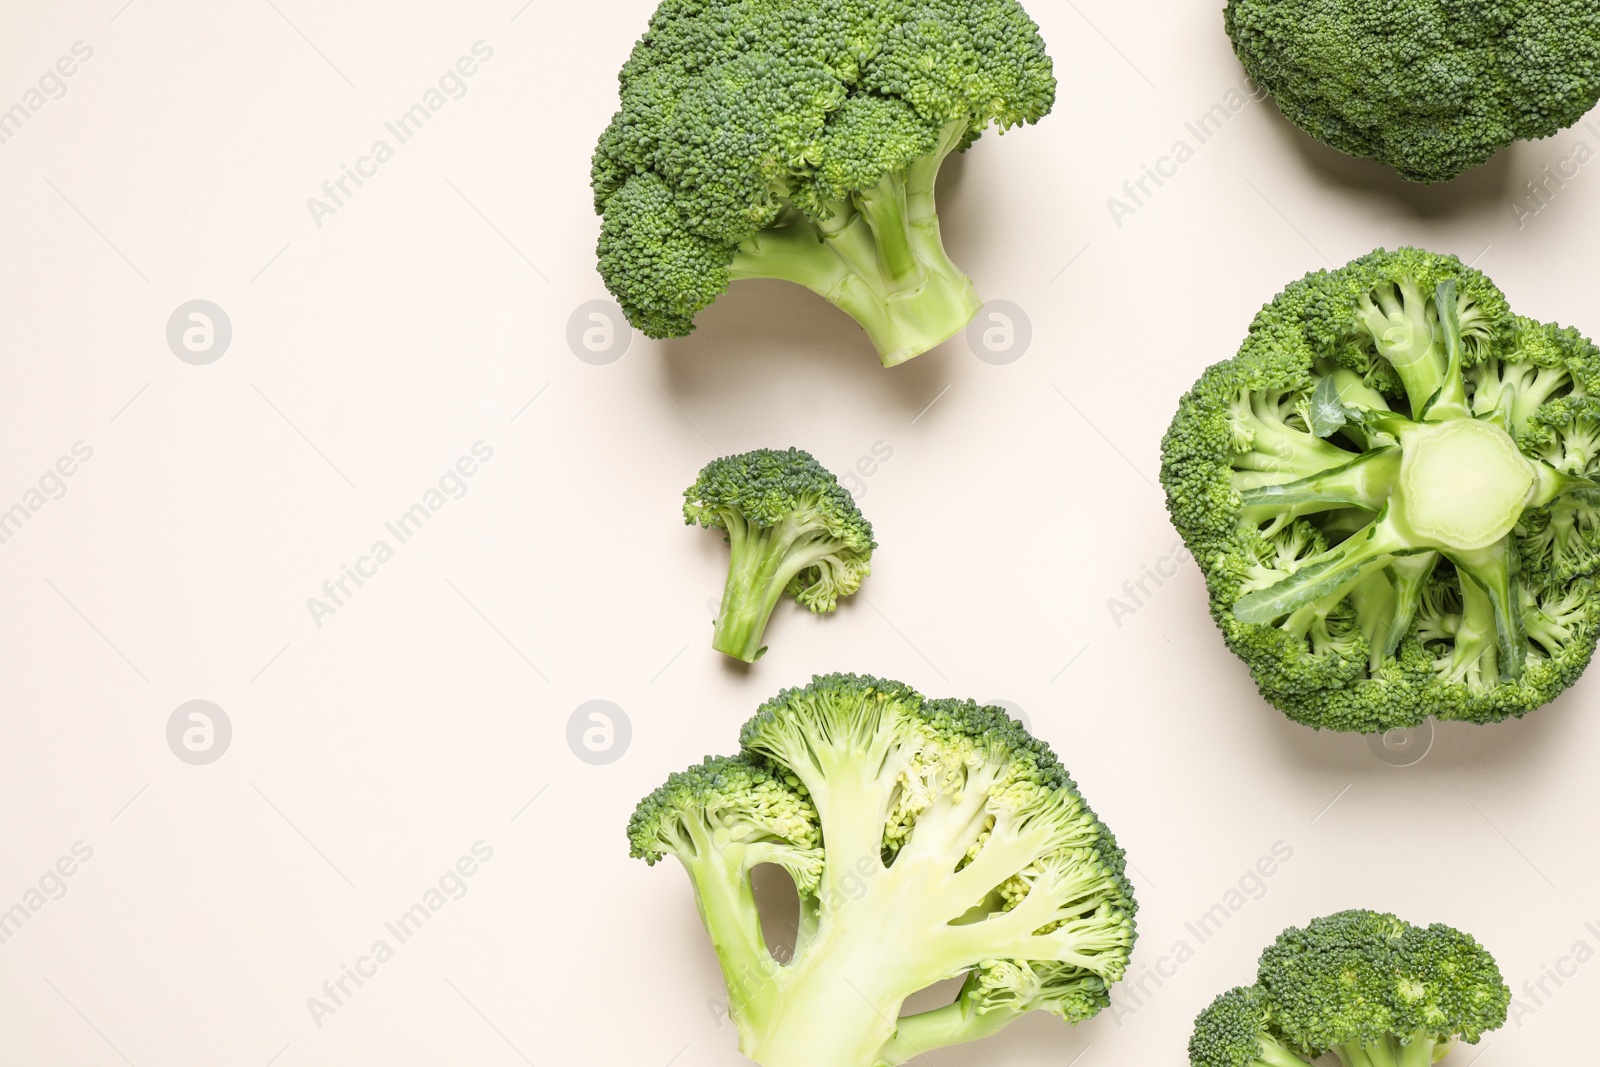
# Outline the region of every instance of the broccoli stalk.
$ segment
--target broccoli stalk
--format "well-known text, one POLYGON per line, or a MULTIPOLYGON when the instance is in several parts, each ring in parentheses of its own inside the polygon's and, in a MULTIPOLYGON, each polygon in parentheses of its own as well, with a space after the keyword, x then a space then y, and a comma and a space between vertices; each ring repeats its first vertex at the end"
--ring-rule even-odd
POLYGON ((784 280, 805 286, 856 319, 873 343, 884 366, 894 366, 942 343, 972 320, 981 303, 970 279, 950 260, 943 245, 935 201, 935 186, 941 163, 965 139, 969 126, 965 120, 947 125, 935 152, 886 175, 873 186, 827 205, 827 217, 814 223, 800 211, 789 211, 778 225, 758 232, 741 244, 731 267, 732 280, 764 278, 784 280))
POLYGON ((676 776, 640 803, 628 828, 633 854, 653 863, 669 853, 683 860, 722 966, 744 1053, 765 1067, 875 1067, 899 1064, 935 1048, 988 1036, 1029 1010, 1046 1010, 1074 1023, 1109 1004, 1107 988, 1123 974, 1134 937, 1134 904, 1115 840, 1088 808, 1052 753, 1000 710, 966 702, 929 700, 897 682, 835 674, 780 693, 743 726, 740 756, 714 759, 676 776), (781 963, 767 951, 748 888, 749 870, 762 861, 788 869, 800 894, 802 919, 793 959, 781 963), (903 1000, 921 988, 964 973, 967 979, 953 1004, 902 1018, 903 1000))
POLYGON ((870 571, 870 558, 876 547, 871 526, 856 507, 849 493, 809 453, 793 448, 785 451, 761 450, 713 460, 685 492, 685 522, 725 530, 731 552, 728 575, 714 627, 713 646, 719 652, 750 663, 765 653, 764 633, 775 607, 786 591, 814 613, 833 612, 840 597, 853 594, 870 571))
POLYGON ((1173 519, 1210 578, 1214 613, 1231 646, 1249 663, 1264 694, 1296 719, 1321 727, 1379 732, 1433 717, 1489 721, 1532 711, 1574 681, 1587 665, 1600 631, 1600 605, 1587 582, 1600 565, 1600 350, 1576 333, 1514 317, 1493 283, 1454 258, 1404 249, 1377 253, 1293 284, 1259 315, 1237 359, 1211 368, 1183 402, 1163 445, 1163 478, 1173 519), (1548 605, 1567 621, 1553 629, 1539 615, 1548 605))
POLYGON ((1511 996, 1491 955, 1469 935, 1439 923, 1422 929, 1386 913, 1352 910, 1313 920, 1305 929, 1288 928, 1261 955, 1256 984, 1224 992, 1197 1017, 1189 1046, 1191 1067, 1303 1067, 1325 1053, 1333 1052, 1344 1067, 1430 1067, 1460 1042, 1473 1044, 1505 1022, 1511 996))

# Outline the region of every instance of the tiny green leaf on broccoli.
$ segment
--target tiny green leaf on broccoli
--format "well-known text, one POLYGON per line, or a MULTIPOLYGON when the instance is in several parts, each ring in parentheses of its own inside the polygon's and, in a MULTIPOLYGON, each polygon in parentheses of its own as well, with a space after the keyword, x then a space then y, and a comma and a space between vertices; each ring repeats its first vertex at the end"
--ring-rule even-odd
POLYGON ((1331 1051, 1348 1067, 1427 1067, 1446 1056, 1458 1042, 1473 1044, 1505 1022, 1511 995, 1492 956, 1469 935, 1442 924, 1418 927, 1385 913, 1354 909, 1314 920, 1304 928, 1288 928, 1261 955, 1257 984, 1224 992, 1197 1017, 1189 1046, 1190 1067, 1301 1067, 1331 1051))
POLYGON ((604 216, 598 251, 600 273, 634 326, 656 339, 687 335, 698 313, 738 279, 780 279, 802 284, 852 316, 864 329, 887 367, 910 359, 961 331, 981 306, 971 283, 944 250, 935 201, 936 178, 947 155, 965 150, 990 125, 1006 128, 1039 120, 1053 105, 1056 82, 1037 27, 1014 0, 663 0, 621 74, 621 106, 594 155, 592 182, 597 211, 604 216))
POLYGON ((1600 483, 1600 349, 1575 332, 1516 316, 1491 280, 1452 257, 1403 248, 1380 252, 1294 282, 1257 316, 1236 358, 1209 368, 1182 402, 1163 443, 1163 478, 1172 519, 1206 574, 1214 616, 1231 648, 1248 664, 1264 696, 1292 718, 1319 727, 1376 733, 1436 718, 1488 722, 1533 711, 1576 681, 1594 653, 1600 621, 1600 483))
POLYGON ((1228 0, 1225 27, 1248 74, 1271 93, 1283 114, 1310 136, 1348 155, 1378 159, 1414 182, 1443 182, 1479 165, 1516 140, 1545 138, 1578 122, 1600 98, 1600 6, 1589 0, 1475 0, 1469 4, 1447 0, 1317 0, 1228 0))
POLYGON ((767 651, 762 639, 770 616, 785 591, 814 613, 834 612, 839 598, 854 594, 870 571, 870 559, 876 547, 871 524, 862 516, 849 492, 808 453, 794 448, 783 451, 763 449, 714 460, 701 470, 695 483, 685 491, 685 523, 724 530, 731 552, 729 571, 714 630, 713 648, 745 662, 752 662, 767 651))
POLYGON ((650 863, 675 855, 688 872, 705 926, 719 957, 742 1051, 764 1067, 894 1067, 933 1049, 993 1035, 1022 1013, 1042 1009, 1075 1024, 1108 1006, 1108 987, 1123 976, 1135 936, 1135 906, 1122 852, 1051 751, 999 708, 952 700, 929 700, 901 683, 854 675, 829 675, 776 695, 743 726, 738 756, 713 758, 675 775, 640 803, 628 826, 631 854, 650 863), (800 916, 793 957, 779 961, 767 949, 751 885, 751 870, 762 863, 788 870, 800 896, 800 916), (946 1006, 902 1017, 902 1001, 926 986, 965 975, 958 997, 946 1006))

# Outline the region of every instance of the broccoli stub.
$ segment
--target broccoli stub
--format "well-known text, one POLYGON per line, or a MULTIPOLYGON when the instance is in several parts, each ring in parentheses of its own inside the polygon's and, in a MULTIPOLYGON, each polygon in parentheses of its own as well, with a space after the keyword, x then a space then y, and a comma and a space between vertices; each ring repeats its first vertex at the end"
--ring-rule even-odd
POLYGON ((1520 715, 1545 703, 1577 679, 1593 653, 1600 613, 1594 581, 1600 552, 1600 351, 1579 334, 1515 316, 1490 280, 1451 257, 1407 249, 1372 254, 1336 271, 1312 274, 1292 285, 1259 314, 1237 358, 1210 368, 1183 402, 1165 441, 1163 476, 1173 520, 1206 571, 1215 615, 1231 647, 1249 664, 1265 696, 1295 719, 1320 727, 1369 732, 1414 725, 1429 716, 1482 722, 1520 715))

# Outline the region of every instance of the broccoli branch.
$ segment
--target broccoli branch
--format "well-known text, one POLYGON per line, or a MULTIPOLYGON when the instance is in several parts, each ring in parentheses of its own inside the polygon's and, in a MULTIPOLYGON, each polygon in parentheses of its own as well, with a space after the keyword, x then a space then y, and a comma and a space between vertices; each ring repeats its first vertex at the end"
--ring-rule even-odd
POLYGON ((1305 562, 1285 578, 1266 588, 1250 592, 1240 597, 1233 606, 1236 616, 1244 623, 1269 623, 1316 603, 1333 597, 1357 583, 1396 554, 1408 549, 1405 538, 1388 522, 1381 518, 1364 532, 1354 535, 1328 551, 1305 562))

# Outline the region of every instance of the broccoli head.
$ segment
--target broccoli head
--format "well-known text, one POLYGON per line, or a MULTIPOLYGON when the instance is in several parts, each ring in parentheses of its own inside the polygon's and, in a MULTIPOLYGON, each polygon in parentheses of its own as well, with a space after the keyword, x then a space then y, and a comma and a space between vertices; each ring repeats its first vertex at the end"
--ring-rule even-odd
POLYGON ((1600 99, 1600 7, 1588 0, 1420 0, 1397 4, 1386 0, 1228 0, 1224 21, 1236 52, 1250 76, 1272 94, 1285 116, 1314 138, 1342 152, 1384 162, 1414 182, 1441 182, 1481 164, 1512 141, 1547 137, 1576 123, 1600 99))
POLYGON ((1198 1016, 1189 1047, 1191 1067, 1300 1067, 1330 1051, 1349 1067, 1429 1067, 1460 1042, 1473 1043, 1505 1022, 1511 996, 1491 955, 1469 935, 1442 924, 1418 928, 1390 914, 1352 910, 1313 920, 1306 928, 1287 928, 1261 956, 1256 985, 1225 992, 1198 1016))
POLYGON ((764 631, 781 594, 788 592, 814 613, 834 612, 839 598, 855 593, 870 570, 870 558, 876 547, 871 524, 861 515, 850 493, 807 452, 794 448, 782 451, 764 449, 714 460, 701 470, 695 483, 685 491, 685 522, 724 530, 731 549, 729 572, 714 629, 713 648, 750 663, 765 653, 764 631))
POLYGON ((1317 727, 1376 733, 1431 718, 1489 722, 1533 711, 1576 681, 1594 653, 1600 621, 1600 483, 1600 350, 1578 333, 1515 316, 1491 280, 1452 257, 1405 249, 1379 252, 1293 283, 1258 314, 1236 358, 1210 367, 1183 401, 1163 443, 1163 478, 1172 519, 1205 572, 1215 617, 1230 647, 1248 663, 1264 696, 1292 718, 1317 727))
POLYGON ((598 250, 600 272, 632 324, 656 339, 687 335, 697 314, 738 279, 773 278, 802 284, 852 316, 866 332, 886 367, 900 363, 949 338, 971 320, 980 305, 972 284, 943 250, 934 189, 943 160, 965 149, 987 128, 1033 123, 1050 111, 1056 85, 1037 27, 1014 0, 664 0, 621 73, 621 106, 595 151, 592 180, 597 211, 604 216, 598 250))
POLYGON ((893 1067, 929 1050, 992 1035, 1024 1012, 1043 1010, 1075 1023, 1108 1006, 1108 987, 1123 976, 1135 936, 1135 904, 1117 842, 1087 805, 1053 753, 1001 709, 957 700, 929 700, 901 683, 854 675, 830 675, 773 697, 741 729, 741 751, 677 774, 639 804, 628 829, 632 855, 650 862, 676 855, 690 876, 705 926, 719 956, 744 1054, 766 1067, 893 1067), (756 864, 774 864, 790 872, 801 901, 794 955, 781 963, 768 951, 749 876, 756 864), (960 992, 950 1005, 901 1017, 902 1001, 930 984, 965 975, 960 992))

